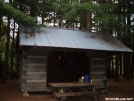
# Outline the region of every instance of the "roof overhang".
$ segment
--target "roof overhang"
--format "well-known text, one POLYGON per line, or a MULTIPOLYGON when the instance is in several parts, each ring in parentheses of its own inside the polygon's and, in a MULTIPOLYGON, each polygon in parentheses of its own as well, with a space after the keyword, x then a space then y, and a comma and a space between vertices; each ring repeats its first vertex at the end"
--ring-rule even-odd
POLYGON ((64 48, 84 49, 95 50, 111 51, 124 52, 133 52, 131 49, 126 46, 120 41, 118 39, 111 35, 105 34, 101 34, 89 32, 77 30, 73 30, 60 28, 50 27, 32 28, 25 28, 25 27, 21 25, 20 27, 19 25, 20 41, 19 45, 22 46, 26 46, 47 47, 64 48))

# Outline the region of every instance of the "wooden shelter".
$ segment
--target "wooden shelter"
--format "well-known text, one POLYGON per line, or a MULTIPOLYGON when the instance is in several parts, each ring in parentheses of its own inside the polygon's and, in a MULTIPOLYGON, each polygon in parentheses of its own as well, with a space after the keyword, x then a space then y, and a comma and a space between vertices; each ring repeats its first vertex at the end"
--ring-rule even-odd
POLYGON ((19 53, 19 76, 19 80, 21 85, 21 89, 25 96, 27 92, 36 91, 47 91, 48 89, 48 83, 53 82, 77 82, 80 76, 89 75, 89 78, 91 78, 93 82, 97 82, 101 88, 105 88, 104 87, 103 79, 106 77, 109 59, 112 53, 117 52, 117 53, 128 52, 132 52, 132 50, 127 47, 114 37, 110 35, 107 35, 94 33, 83 31, 78 31, 67 29, 56 28, 48 27, 43 28, 43 27, 38 29, 36 28, 25 28, 24 26, 20 25, 19 32, 19 48, 20 46, 19 53))

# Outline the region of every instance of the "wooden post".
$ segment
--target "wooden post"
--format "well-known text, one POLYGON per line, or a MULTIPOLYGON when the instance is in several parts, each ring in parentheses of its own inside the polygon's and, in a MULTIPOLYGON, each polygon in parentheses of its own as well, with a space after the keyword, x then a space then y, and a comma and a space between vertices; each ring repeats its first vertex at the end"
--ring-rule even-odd
POLYGON ((112 68, 111 73, 112 71, 111 75, 112 74, 111 76, 113 79, 114 75, 114 59, 112 54, 112 68))
POLYGON ((29 93, 27 92, 23 92, 22 96, 27 97, 29 96, 29 93))
POLYGON ((134 52, 132 55, 132 59, 131 72, 131 77, 134 78, 134 52))
POLYGON ((119 55, 120 61, 120 75, 124 74, 122 72, 122 54, 119 55))
POLYGON ((115 81, 119 81, 118 77, 119 75, 119 57, 120 56, 116 55, 115 62, 115 74, 114 79, 115 81))
POLYGON ((127 69, 126 74, 126 80, 131 80, 131 54, 130 53, 126 53, 126 61, 127 65, 126 63, 127 66, 126 71, 127 69))
POLYGON ((127 65, 126 60, 126 54, 124 52, 123 57, 123 64, 124 72, 123 77, 126 77, 126 63, 127 65))

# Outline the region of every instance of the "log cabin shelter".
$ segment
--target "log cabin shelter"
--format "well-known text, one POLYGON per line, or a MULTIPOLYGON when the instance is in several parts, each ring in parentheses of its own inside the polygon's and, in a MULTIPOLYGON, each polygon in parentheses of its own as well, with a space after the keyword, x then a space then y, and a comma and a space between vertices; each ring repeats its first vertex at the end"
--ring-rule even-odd
POLYGON ((53 82, 76 82, 79 80, 80 76, 89 75, 89 78, 92 79, 92 82, 98 82, 100 87, 104 87, 103 80, 103 79, 106 74, 108 66, 110 56, 111 56, 116 53, 129 53, 134 52, 117 39, 111 35, 94 33, 86 31, 76 30, 62 28, 48 27, 34 28, 29 28, 22 25, 20 25, 19 28, 19 79, 21 87, 22 92, 43 91, 47 91, 48 89, 48 83, 53 82))

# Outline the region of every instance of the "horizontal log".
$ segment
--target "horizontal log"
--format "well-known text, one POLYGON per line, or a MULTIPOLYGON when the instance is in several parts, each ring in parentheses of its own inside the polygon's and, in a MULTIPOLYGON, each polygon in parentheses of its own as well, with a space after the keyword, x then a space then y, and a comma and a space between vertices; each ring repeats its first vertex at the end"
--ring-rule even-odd
POLYGON ((46 77, 43 73, 43 76, 42 74, 40 75, 31 75, 23 76, 22 79, 33 80, 42 80, 46 79, 46 77))
POLYGON ((31 58, 21 61, 24 63, 22 64, 33 63, 42 63, 40 64, 45 63, 46 63, 47 60, 44 58, 31 58))
POLYGON ((27 68, 23 67, 22 66, 22 71, 27 71, 27 68))
POLYGON ((38 82, 34 83, 21 84, 21 88, 25 88, 23 89, 28 88, 34 88, 32 89, 37 88, 46 88, 47 87, 47 83, 41 82, 36 83, 38 82))
POLYGON ((104 75, 100 74, 92 74, 91 77, 92 75, 92 79, 100 79, 104 78, 104 75))
POLYGON ((104 72, 91 72, 91 74, 107 74, 104 72))
POLYGON ((27 67, 27 70, 25 71, 30 72, 46 72, 46 66, 42 67, 44 66, 38 66, 40 67, 36 66, 38 67, 35 66, 33 67, 27 67))
POLYGON ((91 60, 99 60, 106 61, 106 58, 91 58, 91 60))
POLYGON ((91 65, 91 67, 106 67, 106 65, 91 65))
POLYGON ((46 72, 27 72, 27 74, 46 74, 46 72))
POLYGON ((93 94, 93 91, 89 92, 65 92, 59 93, 61 92, 55 93, 54 92, 54 96, 58 97, 69 96, 77 96, 86 95, 93 94))
POLYGON ((27 80, 27 83, 32 82, 46 82, 46 80, 27 80))
POLYGON ((22 88, 22 92, 27 91, 27 92, 34 91, 46 91, 48 89, 45 87, 36 88, 30 87, 32 88, 22 88))
POLYGON ((93 83, 95 81, 102 81, 102 79, 92 79, 93 83))
MULTIPOLYGON (((46 88, 47 83, 45 82, 29 82, 25 84, 22 82, 21 83, 21 87, 30 87, 34 86, 35 88, 35 86, 40 87, 44 87, 45 86, 46 88)), ((31 80, 30 78, 29 80, 31 80)))
POLYGON ((27 58, 46 58, 46 56, 27 56, 27 58))
POLYGON ((46 66, 46 64, 27 64, 27 66, 46 66))

